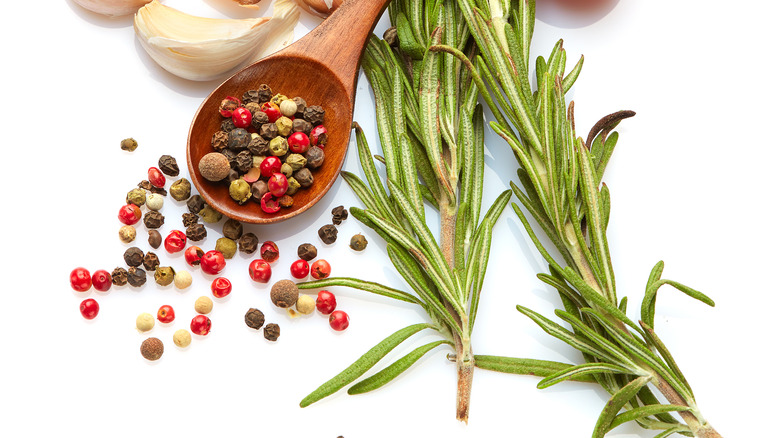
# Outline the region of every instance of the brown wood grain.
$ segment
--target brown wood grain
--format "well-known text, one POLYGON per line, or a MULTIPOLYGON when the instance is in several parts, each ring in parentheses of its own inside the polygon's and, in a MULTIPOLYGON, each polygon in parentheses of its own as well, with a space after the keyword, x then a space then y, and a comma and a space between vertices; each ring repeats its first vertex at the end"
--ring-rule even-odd
POLYGON ((373 28, 390 0, 346 0, 330 17, 294 44, 243 69, 227 80, 208 96, 198 109, 190 127, 187 143, 187 163, 193 184, 205 201, 226 216, 248 223, 274 223, 296 216, 314 205, 332 186, 339 174, 345 157, 350 137, 359 62, 373 28), (213 133, 219 130, 222 119, 218 111, 219 104, 225 96, 240 97, 247 90, 256 89, 264 83, 269 85, 274 93, 281 93, 291 98, 298 96, 304 99, 308 105, 321 105, 325 110, 325 124, 329 134, 323 166, 313 172, 314 182, 312 186, 298 191, 294 196, 294 205, 273 214, 264 213, 259 204, 250 200, 242 206, 229 197, 227 184, 210 182, 202 177, 198 170, 198 163, 205 154, 212 152, 211 139, 213 133))

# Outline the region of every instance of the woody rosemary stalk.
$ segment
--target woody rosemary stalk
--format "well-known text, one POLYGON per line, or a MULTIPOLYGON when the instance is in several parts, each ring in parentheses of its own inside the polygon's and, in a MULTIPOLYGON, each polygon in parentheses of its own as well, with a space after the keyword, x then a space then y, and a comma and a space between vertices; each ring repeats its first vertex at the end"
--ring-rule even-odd
POLYGON ((691 388, 669 352, 654 330, 654 308, 657 292, 662 285, 669 285, 709 305, 715 304, 702 293, 674 281, 662 279, 663 262, 659 262, 651 271, 641 308, 641 319, 637 324, 626 315, 627 299, 618 300, 606 231, 609 218, 610 198, 607 186, 601 182, 605 167, 618 140, 618 133, 610 133, 622 119, 633 116, 632 111, 621 111, 607 116, 596 124, 585 141, 575 134, 573 103, 566 105, 565 95, 576 79, 583 64, 583 57, 566 73, 566 53, 560 40, 547 58, 539 57, 535 61, 536 90, 532 89, 530 78, 530 45, 534 24, 535 0, 458 0, 459 7, 479 48, 479 55, 471 58, 458 48, 446 43, 432 47, 433 51, 446 52, 463 62, 496 119, 490 127, 511 146, 519 164, 518 176, 521 187, 512 183, 512 190, 523 207, 513 204, 513 208, 539 252, 549 264, 549 273, 538 273, 538 278, 558 291, 563 305, 555 314, 569 325, 569 329, 523 306, 516 307, 546 332, 580 350, 587 362, 558 371, 537 370, 535 361, 507 357, 476 356, 477 366, 500 371, 545 376, 537 386, 544 388, 574 378, 590 376, 612 395, 597 421, 592 437, 602 437, 610 430, 627 421, 635 421, 643 427, 662 431, 655 438, 675 434, 712 438, 721 437, 704 418, 697 407, 691 388), (550 243, 543 243, 531 226, 529 216, 533 218, 550 243), (652 384, 669 402, 661 403, 650 389, 652 384), (677 412, 684 422, 678 421, 670 412, 677 412))
POLYGON ((408 292, 353 278, 332 278, 298 285, 304 289, 338 285, 350 287, 417 304, 424 309, 431 321, 403 328, 382 341, 342 372, 303 399, 300 406, 306 406, 341 389, 368 371, 403 341, 422 330, 437 330, 442 339, 418 347, 380 371, 350 387, 347 393, 354 394, 375 389, 392 380, 428 352, 444 343, 451 348, 457 367, 456 418, 467 422, 474 364, 471 337, 476 318, 481 289, 487 266, 493 226, 512 196, 509 190, 501 194, 481 219, 483 172, 483 116, 476 86, 460 60, 446 54, 429 51, 428 46, 444 44, 466 53, 475 49, 466 25, 455 1, 395 0, 388 9, 393 26, 384 40, 373 37, 368 44, 362 66, 375 94, 378 131, 382 149, 382 156, 372 156, 361 128, 355 127, 358 152, 365 179, 348 172, 341 174, 366 207, 350 209, 353 216, 376 232, 386 243, 390 261, 408 285, 408 292), (426 214, 439 214, 439 240, 426 224, 426 214), (386 176, 384 185, 378 169, 382 165, 386 176))

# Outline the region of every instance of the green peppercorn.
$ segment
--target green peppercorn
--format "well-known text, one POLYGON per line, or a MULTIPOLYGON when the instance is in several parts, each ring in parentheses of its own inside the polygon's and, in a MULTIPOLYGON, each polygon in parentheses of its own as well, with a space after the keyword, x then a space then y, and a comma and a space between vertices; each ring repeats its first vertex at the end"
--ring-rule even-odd
POLYGON ((223 237, 218 239, 216 243, 215 250, 221 252, 225 259, 230 259, 236 254, 237 250, 237 245, 235 241, 225 237, 223 237))
POLYGON ((301 186, 299 182, 293 177, 289 177, 287 178, 288 184, 288 188, 286 192, 286 194, 291 196, 295 194, 301 186))
POLYGON ((278 93, 272 97, 270 101, 278 106, 282 103, 281 102, 288 99, 287 96, 283 95, 283 94, 278 93))
POLYGON ((293 169, 291 165, 286 162, 282 164, 280 171, 286 177, 291 177, 293 174, 293 169))
POLYGON ((138 146, 138 145, 137 141, 132 138, 126 138, 121 141, 120 145, 121 149, 127 151, 131 152, 135 150, 138 146))
POLYGON ((285 116, 281 116, 276 120, 275 124, 277 127, 277 131, 280 136, 288 137, 292 130, 292 120, 285 116))
POLYGON ((185 201, 190 197, 191 193, 191 185, 189 181, 185 178, 181 178, 172 184, 169 189, 169 193, 175 200, 180 201, 185 201))
POLYGON ((155 270, 154 276, 155 282, 161 286, 167 286, 171 284, 174 280, 175 276, 175 271, 170 267, 161 267, 157 266, 155 270))
POLYGON ((197 214, 202 218, 204 222, 211 223, 215 223, 219 222, 222 218, 222 214, 209 205, 204 203, 204 207, 197 214))
POLYGON ((350 248, 356 251, 362 251, 366 248, 367 244, 367 240, 364 236, 360 234, 355 234, 350 240, 350 245, 349 243, 350 248))
POLYGON ((307 162, 306 158, 302 155, 293 153, 288 156, 285 162, 290 165, 293 171, 297 171, 305 166, 307 162))
POLYGON ((288 144, 285 138, 281 137, 282 136, 277 136, 272 139, 269 143, 269 151, 272 155, 280 157, 284 155, 288 152, 288 144))
POLYGON ((126 198, 126 202, 129 204, 133 204, 139 206, 139 207, 145 204, 146 200, 146 191, 141 188, 134 188, 127 193, 126 198))
POLYGON ((229 189, 229 193, 232 199, 236 201, 240 204, 243 204, 250 199, 251 195, 251 188, 249 184, 243 178, 238 178, 230 183, 229 189))

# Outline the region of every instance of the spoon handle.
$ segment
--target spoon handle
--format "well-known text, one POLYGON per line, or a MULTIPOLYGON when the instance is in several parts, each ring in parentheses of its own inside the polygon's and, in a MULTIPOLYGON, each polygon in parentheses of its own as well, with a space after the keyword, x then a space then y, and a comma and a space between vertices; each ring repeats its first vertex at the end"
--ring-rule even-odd
POLYGON ((352 90, 354 94, 361 55, 367 44, 368 38, 390 0, 346 0, 343 4, 317 27, 285 50, 289 54, 311 59, 329 67, 339 79, 347 90, 352 90))

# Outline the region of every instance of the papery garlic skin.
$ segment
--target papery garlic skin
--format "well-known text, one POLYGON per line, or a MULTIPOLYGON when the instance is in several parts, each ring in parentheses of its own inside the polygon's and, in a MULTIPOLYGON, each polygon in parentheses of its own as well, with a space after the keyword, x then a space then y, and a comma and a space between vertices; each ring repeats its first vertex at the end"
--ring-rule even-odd
POLYGON ((187 79, 201 81, 216 79, 244 65, 268 55, 291 43, 294 37, 293 31, 301 13, 293 0, 275 0, 272 17, 245 19, 219 19, 194 16, 161 4, 158 0, 153 1, 137 11, 134 20, 135 32, 142 46, 155 62, 174 75, 187 79))
POLYGON ((111 17, 117 17, 129 15, 134 13, 141 7, 151 2, 153 0, 72 0, 77 4, 84 8, 93 12, 111 17))
POLYGON ((322 17, 327 17, 339 7, 343 2, 343 0, 296 0, 299 6, 306 11, 322 17))

